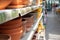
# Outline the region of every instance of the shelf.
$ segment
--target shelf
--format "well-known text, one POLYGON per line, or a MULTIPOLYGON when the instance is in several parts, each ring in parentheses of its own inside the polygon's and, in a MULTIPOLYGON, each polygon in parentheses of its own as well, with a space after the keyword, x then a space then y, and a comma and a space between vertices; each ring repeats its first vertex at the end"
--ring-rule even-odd
POLYGON ((20 13, 22 17, 23 16, 39 8, 40 6, 41 8, 41 5, 37 6, 36 5, 34 6, 27 7, 18 9, 12 9, 0 10, 0 24, 4 23, 5 22, 9 21, 18 17, 19 17, 19 15, 20 13))
POLYGON ((26 32, 26 36, 25 34, 24 37, 20 40, 31 40, 35 32, 38 27, 39 22, 41 19, 43 15, 43 12, 38 20, 37 19, 34 25, 33 25, 31 29, 27 34, 26 32))
POLYGON ((18 9, 20 14, 22 15, 20 16, 23 16, 39 8, 40 7, 42 6, 40 5, 37 6, 36 4, 35 6, 27 7, 19 9, 18 9))

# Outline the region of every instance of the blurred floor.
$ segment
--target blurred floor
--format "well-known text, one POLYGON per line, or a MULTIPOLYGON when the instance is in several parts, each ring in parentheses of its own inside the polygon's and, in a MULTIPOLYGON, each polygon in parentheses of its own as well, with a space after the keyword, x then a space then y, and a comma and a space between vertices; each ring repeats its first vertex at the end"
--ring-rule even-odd
POLYGON ((54 10, 49 12, 48 12, 47 16, 47 20, 46 31, 46 40, 60 40, 60 18, 55 14, 54 10))

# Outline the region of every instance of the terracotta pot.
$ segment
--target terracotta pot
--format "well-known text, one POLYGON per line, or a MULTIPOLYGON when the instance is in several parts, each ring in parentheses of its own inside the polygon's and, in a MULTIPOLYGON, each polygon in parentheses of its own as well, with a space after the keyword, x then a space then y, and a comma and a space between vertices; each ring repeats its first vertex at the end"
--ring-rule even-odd
POLYGON ((27 23, 26 25, 27 21, 24 19, 22 19, 23 25, 24 29, 25 27, 25 32, 27 32, 27 23))
POLYGON ((33 14, 34 20, 34 22, 37 18, 37 13, 35 12, 31 12, 32 16, 33 14))
POLYGON ((26 22, 23 18, 22 20, 22 24, 24 28, 24 32, 23 36, 25 36, 26 32, 26 25, 25 24, 26 22))
POLYGON ((0 0, 0 10, 3 9, 4 9, 13 1, 11 0, 0 0))
POLYGON ((27 21, 26 26, 27 28, 31 28, 33 24, 33 22, 28 23, 27 21))
POLYGON ((11 40, 11 37, 9 35, 1 34, 0 35, 0 40, 11 40))
POLYGON ((24 30, 22 26, 14 29, 7 30, 1 29, 0 30, 0 34, 6 34, 11 36, 11 40, 20 40, 20 39, 22 36, 24 32, 24 30))
POLYGON ((13 0, 11 3, 11 5, 24 5, 22 4, 27 5, 29 2, 29 0, 13 0))
POLYGON ((33 22, 34 20, 34 15, 30 14, 28 14, 22 17, 24 19, 28 21, 26 22, 33 22))
POLYGON ((34 18, 33 20, 34 17, 31 15, 27 15, 26 17, 26 15, 22 17, 22 20, 23 22, 25 28, 26 26, 26 30, 27 32, 31 30, 30 29, 32 26, 34 22, 34 18), (32 20, 31 21, 31 19, 32 19, 32 20))
POLYGON ((29 4, 29 0, 21 0, 23 1, 23 5, 28 5, 29 4))
POLYGON ((26 6, 27 5, 10 5, 6 8, 13 9, 18 8, 22 8, 26 6))
POLYGON ((0 24, 0 29, 12 29, 17 28, 22 25, 22 19, 21 18, 17 18, 15 19, 2 24, 0 24))
POLYGON ((14 0, 10 3, 13 5, 18 5, 23 3, 23 1, 21 0, 14 0))

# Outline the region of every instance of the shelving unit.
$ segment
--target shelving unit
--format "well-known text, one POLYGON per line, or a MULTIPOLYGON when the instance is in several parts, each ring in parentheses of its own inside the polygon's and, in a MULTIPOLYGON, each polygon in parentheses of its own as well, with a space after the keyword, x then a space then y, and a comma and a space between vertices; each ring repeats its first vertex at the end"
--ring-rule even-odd
POLYGON ((38 27, 39 22, 41 19, 43 15, 43 12, 38 20, 36 20, 36 21, 29 32, 27 33, 26 34, 21 40, 31 40, 35 32, 38 27))
MULTIPOLYGON (((9 21, 19 17, 19 13, 21 16, 21 17, 28 14, 34 11, 36 11, 37 15, 36 19, 33 25, 31 25, 32 27, 31 26, 30 31, 25 34, 20 40, 32 40, 32 38, 35 32, 37 31, 39 23, 41 20, 44 14, 42 13, 42 9, 41 9, 43 5, 41 5, 42 3, 42 1, 40 5, 37 5, 29 6, 22 8, 14 9, 10 9, 0 10, 0 24, 2 24, 9 21), (40 9, 40 7, 41 7, 41 8, 40 9)), ((39 38, 41 34, 39 34, 38 36, 39 38)), ((43 31, 42 29, 41 33, 43 31)), ((22 19, 23 18, 21 18, 21 19, 22 19)), ((19 23, 19 25, 20 25, 20 24, 19 23)), ((14 27, 15 27, 15 26, 14 25, 14 27)), ((45 34, 45 31, 44 32, 45 34)))

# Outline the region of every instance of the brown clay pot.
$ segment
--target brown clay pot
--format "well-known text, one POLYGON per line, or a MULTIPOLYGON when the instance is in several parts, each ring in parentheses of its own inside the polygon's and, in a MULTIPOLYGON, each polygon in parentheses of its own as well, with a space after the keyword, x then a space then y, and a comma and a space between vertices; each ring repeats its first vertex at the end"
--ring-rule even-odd
POLYGON ((23 18, 22 20, 22 24, 24 28, 24 32, 23 36, 25 36, 26 32, 26 25, 25 24, 26 22, 23 18))
POLYGON ((11 40, 20 40, 20 39, 22 36, 24 32, 24 30, 22 26, 14 29, 6 30, 7 29, 3 30, 5 29, 0 29, 0 34, 6 34, 11 36, 11 40))
POLYGON ((9 35, 1 34, 0 35, 0 40, 11 40, 11 37, 9 35))
POLYGON ((22 8, 26 6, 27 5, 10 5, 6 8, 13 9, 18 8, 22 8))
POLYGON ((11 3, 11 5, 17 5, 22 4, 23 1, 21 0, 13 0, 11 3))
POLYGON ((29 2, 29 0, 13 0, 11 3, 11 5, 27 5, 29 2))
POLYGON ((17 28, 22 25, 22 19, 21 18, 17 18, 15 19, 2 24, 0 24, 0 29, 12 29, 17 28))
POLYGON ((29 4, 29 0, 21 0, 23 1, 23 5, 28 5, 29 4))
POLYGON ((31 15, 26 15, 28 16, 23 16, 22 19, 24 26, 25 28, 26 26, 26 30, 27 32, 31 30, 30 29, 32 26, 34 22, 34 18, 33 20, 34 17, 31 15), (31 19, 32 19, 32 20, 31 21, 31 19))
POLYGON ((34 17, 34 22, 37 18, 37 13, 35 12, 31 12, 31 13, 34 17))
POLYGON ((28 14, 22 17, 24 19, 28 21, 26 22, 33 22, 34 20, 34 15, 30 14, 28 14))
POLYGON ((24 19, 22 19, 23 25, 24 29, 25 27, 25 33, 27 30, 27 23, 26 25, 27 21, 24 19))
POLYGON ((13 0, 0 0, 0 10, 5 9, 12 1, 13 0))

